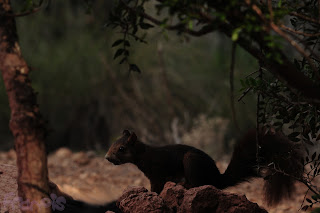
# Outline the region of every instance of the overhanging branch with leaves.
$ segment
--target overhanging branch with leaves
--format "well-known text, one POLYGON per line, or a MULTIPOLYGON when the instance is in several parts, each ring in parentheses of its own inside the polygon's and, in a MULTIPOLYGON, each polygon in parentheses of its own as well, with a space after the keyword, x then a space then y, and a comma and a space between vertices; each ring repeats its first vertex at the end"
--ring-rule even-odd
POLYGON ((276 1, 253 1, 247 0, 243 2, 231 1, 191 1, 187 3, 184 1, 153 1, 121 0, 118 5, 112 18, 110 24, 115 27, 120 27, 123 33, 130 33, 136 40, 145 41, 145 38, 139 36, 138 29, 147 30, 155 25, 165 30, 175 31, 179 34, 181 34, 199 37, 217 31, 223 33, 236 42, 258 60, 272 73, 291 88, 294 93, 301 93, 309 103, 320 103, 319 66, 315 61, 319 61, 318 51, 313 51, 318 44, 318 41, 314 42, 312 46, 305 44, 304 40, 312 38, 316 38, 317 32, 304 35, 300 33, 296 34, 303 37, 298 39, 291 34, 296 30, 288 31, 292 26, 284 21, 288 17, 298 22, 302 20, 307 24, 312 25, 316 29, 320 26, 316 19, 294 11, 294 9, 298 9, 299 5, 294 7, 286 1, 276 3, 276 1), (296 67, 291 57, 286 54, 283 45, 290 45, 306 60, 314 78, 307 76, 296 67), (157 18, 153 15, 148 14, 145 10, 146 4, 153 5, 158 15, 157 18))

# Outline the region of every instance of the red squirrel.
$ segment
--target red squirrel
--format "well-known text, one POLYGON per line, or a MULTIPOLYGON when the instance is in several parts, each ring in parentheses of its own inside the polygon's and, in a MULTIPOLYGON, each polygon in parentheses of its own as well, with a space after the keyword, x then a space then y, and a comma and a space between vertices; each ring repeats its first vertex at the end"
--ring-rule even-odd
POLYGON ((294 143, 290 141, 283 135, 279 133, 264 133, 260 130, 259 137, 259 170, 258 168, 256 152, 256 130, 253 129, 247 132, 244 136, 236 145, 230 162, 225 172, 221 174, 212 158, 204 152, 193 147, 181 144, 156 147, 145 144, 138 140, 136 134, 125 129, 121 138, 111 145, 105 157, 107 160, 116 165, 128 163, 134 164, 149 178, 151 185, 151 190, 159 194, 167 181, 182 183, 187 188, 195 187, 205 185, 212 185, 220 189, 226 188, 248 180, 254 177, 263 177, 265 180, 264 189, 266 201, 270 205, 277 204, 283 198, 288 197, 294 188, 294 178, 298 178, 302 176, 303 170, 303 166, 301 162, 302 155, 294 143))

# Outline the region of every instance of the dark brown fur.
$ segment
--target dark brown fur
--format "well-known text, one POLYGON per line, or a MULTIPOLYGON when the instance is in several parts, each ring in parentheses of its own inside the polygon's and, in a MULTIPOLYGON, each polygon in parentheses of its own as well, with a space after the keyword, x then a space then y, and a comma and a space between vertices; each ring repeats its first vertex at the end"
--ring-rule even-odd
POLYGON ((188 188, 206 185, 212 185, 221 189, 238 184, 253 177, 258 177, 267 176, 264 188, 268 204, 276 204, 283 198, 290 195, 293 189, 293 180, 287 176, 270 170, 266 166, 273 162, 275 168, 280 169, 286 173, 296 177, 301 176, 303 168, 299 160, 301 159, 300 154, 290 141, 279 133, 273 134, 260 135, 259 139, 261 147, 260 154, 261 158, 259 163, 261 170, 257 172, 256 151, 256 133, 254 129, 250 131, 237 143, 230 163, 224 174, 221 174, 215 164, 214 160, 202 151, 190 146, 184 145, 171 145, 160 147, 155 147, 147 145, 139 141, 134 133, 124 130, 123 135, 111 146, 106 155, 106 159, 117 165, 127 163, 133 163, 148 177, 151 183, 151 190, 155 192, 160 193, 164 185, 167 181, 171 181, 182 184, 188 188))

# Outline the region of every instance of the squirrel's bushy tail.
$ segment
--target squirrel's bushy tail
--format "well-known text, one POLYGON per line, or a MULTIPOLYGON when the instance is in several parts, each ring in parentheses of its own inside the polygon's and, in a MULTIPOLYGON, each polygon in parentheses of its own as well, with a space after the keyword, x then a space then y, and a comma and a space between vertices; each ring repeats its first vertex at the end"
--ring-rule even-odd
POLYGON ((294 190, 294 184, 295 178, 300 178, 303 173, 303 166, 301 162, 302 157, 302 153, 299 145, 291 141, 281 133, 266 133, 262 129, 259 134, 259 143, 261 148, 259 150, 259 164, 257 163, 256 148, 256 130, 252 129, 237 143, 230 163, 227 169, 223 175, 223 179, 228 179, 229 184, 223 187, 226 187, 240 183, 253 177, 262 177, 265 179, 264 190, 265 198, 268 205, 273 205, 279 203, 284 198, 289 197, 294 190))
POLYGON ((269 133, 261 136, 261 154, 262 159, 261 163, 268 166, 268 168, 262 170, 265 181, 264 188, 266 201, 270 205, 276 204, 280 202, 282 198, 290 197, 295 188, 294 183, 296 178, 301 178, 303 174, 304 167, 301 161, 303 154, 300 145, 289 140, 287 137, 280 133, 273 134, 269 133))

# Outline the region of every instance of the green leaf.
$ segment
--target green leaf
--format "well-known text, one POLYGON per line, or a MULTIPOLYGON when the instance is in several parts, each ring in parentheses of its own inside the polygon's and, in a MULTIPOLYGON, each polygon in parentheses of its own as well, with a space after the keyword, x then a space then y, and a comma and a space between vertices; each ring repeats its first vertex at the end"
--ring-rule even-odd
POLYGON ((295 142, 299 142, 301 140, 298 138, 290 138, 291 141, 295 142))
POLYGON ((125 46, 130 47, 130 45, 129 41, 125 40, 124 43, 125 46))
POLYGON ((24 3, 24 5, 22 11, 27 11, 32 9, 34 4, 33 0, 25 0, 24 3))
POLYGON ((118 49, 115 54, 114 56, 114 60, 115 59, 121 55, 125 50, 126 49, 121 49, 123 48, 119 49, 118 49))
POLYGON ((312 194, 312 199, 316 201, 319 199, 320 199, 320 195, 315 195, 317 194, 313 195, 312 194))
POLYGON ((231 40, 233 41, 237 41, 239 37, 239 35, 242 30, 242 28, 236 28, 232 33, 231 40))
MULTIPOLYGON (((310 154, 308 149, 306 147, 305 150, 308 156, 310 154)), ((309 159, 307 155, 306 159, 309 159)), ((305 160, 308 162, 310 160, 305 160)))
POLYGON ((141 73, 141 71, 137 65, 135 64, 130 64, 129 67, 129 71, 134 71, 140 73, 141 73))
POLYGON ((129 51, 127 50, 125 50, 123 54, 126 56, 129 56, 129 51))
POLYGON ((313 142, 312 142, 309 140, 304 140, 304 144, 305 143, 309 145, 314 146, 313 142))
POLYGON ((297 128, 299 126, 296 124, 294 124, 290 126, 287 128, 292 129, 297 128))
POLYGON ((112 48, 113 47, 117 46, 123 42, 125 41, 122 39, 120 39, 116 41, 112 44, 112 48))
POLYGON ((128 59, 125 57, 123 58, 122 58, 120 62, 119 63, 119 64, 123 64, 123 62, 124 62, 128 59))
POLYGON ((299 135, 301 134, 298 132, 294 132, 288 135, 288 137, 289 137, 292 138, 290 137, 294 138, 298 136, 299 135))
POLYGON ((315 152, 314 152, 311 158, 312 162, 315 158, 317 153, 315 152))
POLYGON ((189 29, 193 29, 193 22, 191 21, 188 22, 188 27, 189 29))
POLYGON ((277 126, 282 126, 283 125, 282 122, 276 122, 272 125, 277 126))
POLYGON ((147 29, 155 27, 154 26, 150 24, 142 22, 138 25, 140 25, 141 29, 147 29))

